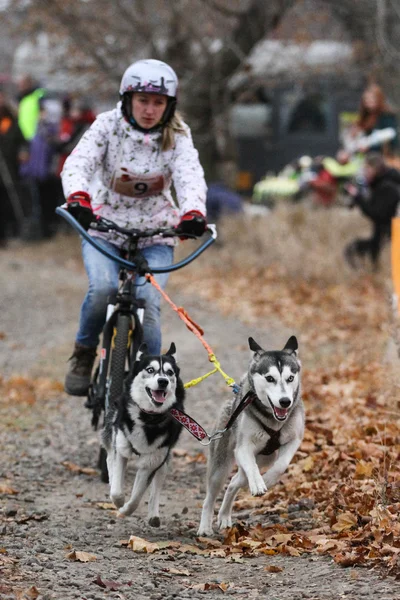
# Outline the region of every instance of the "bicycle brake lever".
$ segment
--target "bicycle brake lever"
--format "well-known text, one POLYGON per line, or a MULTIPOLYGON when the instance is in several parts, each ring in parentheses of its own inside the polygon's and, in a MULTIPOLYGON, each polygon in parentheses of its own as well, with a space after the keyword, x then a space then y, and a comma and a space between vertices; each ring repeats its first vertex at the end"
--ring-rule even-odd
POLYGON ((90 228, 92 229, 103 232, 110 231, 108 230, 113 229, 114 223, 103 217, 98 217, 91 223, 90 228))

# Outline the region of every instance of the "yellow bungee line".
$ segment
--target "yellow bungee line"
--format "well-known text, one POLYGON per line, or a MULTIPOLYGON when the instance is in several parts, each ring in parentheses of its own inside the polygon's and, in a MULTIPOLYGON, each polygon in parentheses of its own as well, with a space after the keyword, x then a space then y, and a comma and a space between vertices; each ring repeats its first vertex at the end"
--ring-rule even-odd
POLYGON ((224 372, 212 349, 203 337, 203 331, 200 326, 193 321, 182 307, 177 307, 169 297, 159 285, 152 274, 147 274, 146 277, 150 283, 154 286, 173 309, 184 322, 189 330, 196 335, 208 353, 209 361, 214 364, 214 369, 207 373, 184 384, 184 388, 189 388, 198 384, 213 374, 219 372, 229 386, 234 387, 235 383, 234 379, 232 378, 224 372))

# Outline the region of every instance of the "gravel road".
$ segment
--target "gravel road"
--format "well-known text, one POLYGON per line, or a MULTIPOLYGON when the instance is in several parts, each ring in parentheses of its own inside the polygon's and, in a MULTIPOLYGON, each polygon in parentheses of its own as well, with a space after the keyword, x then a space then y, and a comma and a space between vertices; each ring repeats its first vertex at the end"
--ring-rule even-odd
MULTIPOLYGON (((120 520, 108 505, 108 489, 90 469, 95 467, 98 444, 97 435, 90 427, 90 416, 84 408, 82 399, 69 397, 61 392, 42 402, 11 404, 0 399, 1 421, 0 481, 6 481, 17 493, 1 494, 0 553, 0 598, 4 600, 28 599, 87 600, 120 599, 151 600, 232 596, 238 598, 266 598, 276 600, 400 599, 399 583, 365 569, 342 569, 325 557, 305 555, 301 557, 269 556, 236 560, 180 552, 137 554, 121 542, 134 535, 150 541, 175 541, 190 545, 196 543, 196 533, 204 491, 206 466, 201 447, 187 432, 183 432, 171 468, 162 500, 160 529, 153 529, 147 524, 145 501, 134 516, 120 520), (66 557, 74 551, 95 555, 95 561, 83 562, 66 557), (88 474, 70 470, 62 463, 71 463, 89 469, 88 474), (283 570, 271 574, 267 569, 271 564, 283 570)), ((66 236, 34 246, 16 246, 0 252, 0 374, 4 379, 17 375, 62 380, 73 342, 79 309, 86 285, 75 238, 66 236)), ((238 379, 246 368, 248 359, 247 339, 250 335, 267 348, 281 348, 291 333, 276 322, 265 322, 250 330, 236 318, 223 316, 196 300, 196 289, 180 292, 171 286, 173 296, 205 330, 205 335, 227 373, 238 379)), ((175 342, 184 380, 188 380, 210 369, 206 354, 199 342, 167 307, 164 312, 164 343, 175 342)), ((230 392, 221 378, 215 375, 187 393, 186 411, 211 431, 217 409, 230 392)), ((242 521, 254 518, 244 511, 239 515, 242 521)), ((129 471, 129 480, 134 479, 133 461, 129 471)), ((307 511, 302 511, 301 518, 307 522, 307 511)))

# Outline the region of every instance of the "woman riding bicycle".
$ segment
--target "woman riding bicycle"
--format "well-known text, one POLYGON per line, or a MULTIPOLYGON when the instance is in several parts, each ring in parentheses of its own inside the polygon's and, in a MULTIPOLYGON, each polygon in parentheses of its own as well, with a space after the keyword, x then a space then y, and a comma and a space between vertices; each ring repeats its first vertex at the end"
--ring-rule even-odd
MULTIPOLYGON (((124 73, 120 87, 120 100, 115 109, 100 114, 84 135, 66 161, 61 175, 68 210, 91 235, 101 238, 101 243, 115 255, 122 256, 124 249, 124 236, 114 232, 107 233, 90 230, 90 223, 99 215, 115 222, 121 227, 143 229, 179 226, 181 232, 199 236, 206 230, 206 186, 203 171, 188 127, 176 111, 178 79, 173 69, 164 62, 150 59, 134 62, 124 73), (175 205, 170 190, 172 180, 179 206, 175 205)), ((108 297, 117 291, 119 265, 101 254, 86 241, 82 239, 82 255, 89 282, 89 288, 81 309, 79 328, 65 383, 65 391, 72 395, 86 395, 101 331, 105 322, 108 297)), ((146 306, 143 325, 144 339, 151 354, 159 354, 161 349, 160 296, 150 283, 138 277, 137 298, 145 298, 146 306)), ((173 239, 160 237, 143 240, 139 244, 142 253, 152 267, 166 266, 173 262, 173 239)), ((168 274, 160 274, 155 277, 162 288, 166 286, 168 274)))

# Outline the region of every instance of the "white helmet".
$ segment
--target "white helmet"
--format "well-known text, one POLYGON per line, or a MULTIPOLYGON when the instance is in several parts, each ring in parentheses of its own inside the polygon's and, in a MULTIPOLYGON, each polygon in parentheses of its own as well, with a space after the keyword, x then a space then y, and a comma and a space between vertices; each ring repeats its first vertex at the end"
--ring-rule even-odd
POLYGON ((151 131, 165 125, 172 117, 175 111, 177 99, 178 78, 174 70, 167 64, 161 61, 153 59, 144 59, 134 63, 127 68, 122 78, 120 87, 121 105, 122 112, 125 118, 131 125, 137 129, 145 131, 151 131), (132 94, 136 92, 148 93, 164 95, 168 96, 168 103, 161 120, 157 125, 149 130, 145 130, 136 123, 132 113, 132 94))
POLYGON ((122 78, 120 88, 120 94, 136 92, 144 92, 149 93, 162 94, 176 99, 178 84, 178 79, 174 70, 167 64, 161 61, 153 59, 144 59, 134 63, 127 68, 122 78))

